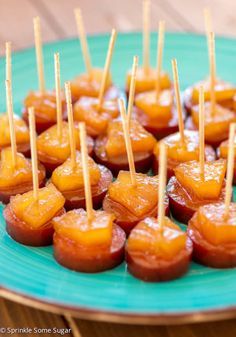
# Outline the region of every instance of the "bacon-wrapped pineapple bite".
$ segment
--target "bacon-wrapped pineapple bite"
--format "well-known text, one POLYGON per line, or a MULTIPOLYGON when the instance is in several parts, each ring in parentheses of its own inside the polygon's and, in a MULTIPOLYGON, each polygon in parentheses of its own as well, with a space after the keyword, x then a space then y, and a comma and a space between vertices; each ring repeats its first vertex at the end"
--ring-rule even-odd
POLYGON ((115 30, 112 30, 105 66, 103 73, 101 86, 100 88, 98 97, 89 97, 83 96, 75 103, 74 108, 74 119, 79 122, 81 121, 86 123, 86 128, 89 136, 96 137, 105 132, 107 128, 109 121, 117 117, 119 113, 118 105, 117 100, 105 99, 105 87, 107 82, 112 55, 117 34, 115 30))
MULTIPOLYGON (((229 140, 226 140, 222 142, 217 150, 217 154, 219 158, 227 159, 229 146, 229 140)), ((233 184, 236 184, 236 138, 235 136, 234 143, 234 163, 233 180, 233 184)))
MULTIPOLYGON (((120 170, 128 170, 129 165, 125 143, 123 123, 119 118, 109 123, 106 133, 98 137, 95 142, 94 151, 95 157, 98 162, 108 167, 112 171, 114 175, 118 174, 120 170)), ((139 122, 131 118, 131 111, 133 107, 134 94, 135 90, 135 78, 137 66, 137 57, 134 57, 131 87, 129 98, 127 115, 129 131, 134 159, 137 172, 146 172, 151 168, 153 157, 153 150, 156 142, 155 138, 142 127, 139 122)))
MULTIPOLYGON (((158 176, 148 176, 145 174, 135 172, 135 165, 130 136, 128 118, 125 113, 125 109, 123 100, 120 101, 123 126, 123 131, 125 138, 126 149, 128 158, 129 168, 130 171, 120 171, 117 178, 108 188, 108 192, 103 203, 103 209, 108 212, 114 213, 116 217, 116 223, 128 234, 135 225, 141 220, 148 216, 154 216, 157 211, 158 197, 156 192, 158 184, 158 176)), ((167 215, 168 213, 168 199, 167 195, 164 202, 167 215)))
MULTIPOLYGON (((1 156, 0 163, 0 200, 4 203, 9 203, 10 197, 20 193, 24 193, 32 189, 32 169, 31 160, 27 158, 26 159, 22 153, 17 152, 16 140, 15 125, 12 103, 11 92, 11 85, 10 80, 6 80, 6 92, 8 111, 8 118, 10 138, 10 147, 2 149, 0 156, 1 156)), ((43 187, 45 180, 45 170, 43 166, 39 165, 37 174, 38 174, 39 185, 43 187)))
MULTIPOLYGON (((23 118, 28 124, 28 108, 33 106, 35 110, 36 124, 36 129, 39 134, 53 125, 57 123, 57 112, 58 108, 56 95, 56 91, 50 91, 46 90, 45 85, 44 71, 43 60, 43 55, 41 37, 41 33, 40 20, 37 16, 34 20, 35 47, 36 49, 37 65, 39 85, 39 91, 30 91, 24 101, 24 105, 22 113, 23 118)), ((65 103, 65 98, 63 93, 61 93, 61 106, 62 116, 64 120, 66 118, 65 103)))
POLYGON ((232 188, 234 157, 234 147, 235 123, 230 126, 229 148, 228 155, 226 186, 225 201, 214 203, 202 206, 198 210, 190 220, 188 227, 188 235, 191 239, 193 243, 193 256, 194 260, 209 267, 220 268, 225 268, 236 267, 236 203, 231 202, 232 188))
POLYGON ((204 94, 203 87, 200 88, 201 94, 199 104, 200 116, 199 137, 200 141, 199 148, 199 161, 191 161, 179 164, 174 170, 175 175, 169 181, 167 188, 167 192, 169 199, 171 212, 176 219, 186 224, 200 206, 214 202, 223 201, 225 194, 225 180, 224 180, 226 169, 226 163, 224 159, 209 162, 205 162, 204 130, 204 94))
MULTIPOLYGON (((205 103, 205 139, 206 143, 211 145, 214 147, 218 147, 221 142, 227 138, 230 123, 236 122, 236 116, 235 112, 223 106, 219 105, 217 101, 217 97, 215 87, 216 80, 215 67, 215 44, 214 33, 210 32, 209 35, 210 61, 211 66, 210 87, 210 93, 209 90, 206 94, 206 97, 209 97, 209 101, 205 103)), ((186 124, 186 128, 192 130, 198 128, 199 120, 199 110, 198 105, 193 105, 191 108, 191 117, 188 117, 186 124)))
MULTIPOLYGON (((199 135, 197 131, 184 130, 184 125, 181 102, 180 97, 180 92, 178 75, 177 62, 176 60, 172 60, 172 65, 174 81, 175 92, 178 115, 179 132, 170 135, 164 138, 155 145, 154 151, 154 155, 153 168, 154 174, 158 174, 159 161, 159 154, 160 144, 163 143, 167 146, 167 175, 168 179, 174 175, 174 168, 178 166, 180 163, 187 162, 193 160, 197 160, 199 157, 199 135)), ((216 158, 214 149, 210 146, 208 144, 205 148, 205 157, 206 161, 212 161, 216 158)))
POLYGON ((148 282, 166 281, 174 279, 183 275, 188 269, 192 253, 192 245, 191 241, 183 231, 167 217, 165 215, 165 209, 164 204, 165 196, 166 174, 166 152, 165 145, 162 143, 160 151, 160 170, 158 192, 158 197, 159 201, 158 206, 158 217, 147 217, 138 223, 136 227, 131 232, 126 244, 126 259, 129 272, 136 277, 148 282))
MULTIPOLYGON (((156 84, 157 70, 150 66, 150 59, 149 55, 150 47, 150 31, 149 27, 150 17, 150 0, 144 0, 143 3, 143 65, 137 69, 136 78, 136 83, 135 94, 137 94, 148 91, 155 90, 156 84)), ((171 87, 171 81, 169 76, 167 72, 161 70, 159 82, 161 90, 170 89, 171 87)), ((132 70, 129 70, 126 77, 126 89, 127 95, 129 95, 130 87, 132 76, 132 70)))
POLYGON ((93 208, 91 188, 90 180, 91 176, 88 167, 88 157, 86 143, 85 127, 84 123, 80 123, 81 150, 82 154, 82 162, 86 203, 86 211, 82 209, 78 209, 67 212, 66 214, 53 220, 55 231, 53 242, 54 244, 54 255, 56 260, 62 265, 70 269, 82 272, 99 272, 105 270, 114 268, 122 262, 124 258, 124 246, 126 237, 124 231, 113 222, 115 218, 114 214, 99 210, 95 211, 93 208))
MULTIPOLYGON (((41 163, 43 163, 46 169, 48 174, 51 174, 54 169, 60 165, 64 163, 70 154, 69 133, 69 129, 67 121, 63 121, 62 114, 61 96, 60 79, 59 55, 57 52, 54 56, 55 69, 56 87, 57 114, 57 124, 54 125, 40 134, 37 139, 37 147, 38 157, 41 163)), ((78 127, 78 123, 75 123, 74 134, 75 139, 76 149, 80 150, 79 132, 78 127)), ((89 154, 92 154, 93 150, 93 139, 88 136, 87 141, 89 154)))
POLYGON ((31 141, 32 166, 33 176, 33 190, 11 197, 9 203, 4 210, 3 214, 6 221, 6 229, 9 235, 16 241, 23 244, 33 246, 44 246, 52 243, 53 230, 52 219, 55 215, 60 215, 64 213, 64 208, 63 208, 65 200, 62 194, 57 190, 53 184, 49 184, 47 187, 39 188, 38 169, 35 136, 35 124, 33 108, 31 108, 29 113, 30 119, 31 141))
POLYGON ((135 96, 135 105, 133 113, 135 117, 145 129, 154 135, 158 140, 174 132, 178 132, 178 115, 177 110, 174 104, 173 98, 173 94, 171 89, 166 89, 162 90, 160 83, 161 74, 162 54, 164 34, 164 26, 163 22, 160 22, 159 27, 158 57, 157 62, 157 72, 156 76, 155 87, 153 90, 140 93, 135 96))
MULTIPOLYGON (((57 167, 53 172, 51 179, 52 182, 64 196, 66 201, 64 207, 68 210, 76 208, 85 208, 85 195, 83 173, 81 153, 76 151, 76 142, 74 128, 72 107, 71 100, 70 84, 68 81, 65 86, 66 90, 67 107, 69 123, 69 129, 68 133, 70 136, 70 141, 69 150, 71 155, 62 165, 57 167)), ((101 165, 97 165, 89 156, 87 168, 90 176, 92 198, 94 207, 96 209, 100 208, 103 200, 107 191, 108 187, 112 181, 112 174, 107 168, 101 165)))
MULTIPOLYGON (((98 98, 99 94, 103 81, 104 70, 99 68, 92 67, 90 55, 85 31, 81 12, 80 8, 75 8, 75 16, 77 27, 79 37, 85 66, 87 72, 75 77, 71 82, 72 101, 75 102, 84 96, 98 98)), ((109 72, 106 79, 104 91, 104 96, 106 100, 115 100, 119 98, 122 94, 120 89, 115 86, 112 82, 112 78, 110 72, 109 72)))

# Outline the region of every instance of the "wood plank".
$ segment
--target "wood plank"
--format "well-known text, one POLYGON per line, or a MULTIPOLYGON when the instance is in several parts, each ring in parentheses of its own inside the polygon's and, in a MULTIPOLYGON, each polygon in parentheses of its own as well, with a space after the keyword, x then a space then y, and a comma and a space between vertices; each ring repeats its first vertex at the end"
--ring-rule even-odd
MULTIPOLYGON (((47 331, 38 330, 38 334, 33 332, 34 328, 41 329, 51 329, 55 328, 62 332, 68 330, 69 328, 65 321, 62 317, 58 315, 52 314, 39 310, 33 309, 29 307, 6 300, 0 299, 0 336, 6 336, 11 334, 4 333, 1 334, 1 328, 7 328, 11 329, 24 328, 24 327, 32 329, 32 333, 24 334, 17 331, 12 335, 16 337, 25 335, 26 336, 35 336, 47 337, 51 334, 45 332, 47 331)), ((68 333, 63 336, 71 337, 74 334, 68 333)), ((60 334, 53 333, 50 335, 60 336, 60 334)))
MULTIPOLYGON (((0 11, 1 15, 0 26, 0 40, 7 41, 12 41, 14 49, 19 49, 33 45, 34 42, 32 18, 38 14, 37 8, 32 4, 30 0, 21 0, 19 3, 19 0, 2 0, 0 3, 0 11)), ((53 30, 42 16, 42 23, 43 41, 49 41, 53 40, 58 37, 53 30)))

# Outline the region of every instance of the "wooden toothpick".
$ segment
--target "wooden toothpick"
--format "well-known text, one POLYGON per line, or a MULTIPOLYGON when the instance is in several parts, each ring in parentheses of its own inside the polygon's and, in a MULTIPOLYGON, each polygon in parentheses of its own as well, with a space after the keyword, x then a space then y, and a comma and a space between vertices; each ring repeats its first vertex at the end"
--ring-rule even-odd
POLYGON ((10 85, 12 81, 12 71, 11 54, 11 42, 6 42, 5 48, 6 50, 6 80, 10 81, 10 85))
POLYGON ((213 115, 215 111, 216 99, 215 92, 216 76, 216 72, 215 53, 215 37, 213 32, 210 32, 209 35, 209 53, 210 71, 210 93, 211 111, 213 115))
POLYGON ((205 136, 204 123, 205 125, 204 116, 204 90, 203 86, 200 86, 199 93, 199 155, 200 173, 201 177, 204 181, 204 174, 205 156, 205 136))
POLYGON ((162 141, 160 144, 159 163, 159 178, 158 197, 158 221, 160 229, 161 233, 162 232, 164 227, 165 209, 165 197, 166 179, 166 175, 167 167, 166 169, 167 163, 166 164, 167 160, 166 158, 167 154, 166 146, 162 141))
POLYGON ((11 142, 12 158, 12 162, 14 167, 16 167, 17 161, 17 152, 16 139, 15 130, 14 115, 13 111, 12 94, 12 88, 10 79, 5 81, 6 88, 6 92, 7 110, 8 118, 9 122, 10 136, 11 142))
POLYGON ((82 163, 83 175, 85 192, 86 206, 87 215, 88 219, 88 222, 92 221, 94 215, 93 212, 92 198, 91 189, 90 177, 88 161, 88 153, 86 141, 86 135, 85 124, 84 122, 80 122, 79 124, 80 138, 81 149, 82 163))
POLYGON ((35 201, 38 201, 38 192, 39 188, 38 175, 38 161, 37 157, 36 140, 35 121, 35 117, 34 108, 32 107, 31 106, 28 110, 29 117, 30 137, 31 157, 32 166, 33 184, 33 189, 34 197, 35 201))
POLYGON ((163 49, 164 43, 164 37, 165 25, 165 21, 160 21, 159 24, 158 40, 157 47, 157 65, 156 84, 156 91, 157 99, 158 99, 161 89, 160 83, 162 66, 163 49))
POLYGON ((138 57, 134 55, 133 62, 131 77, 130 85, 129 96, 128 104, 127 115, 129 127, 130 127, 131 118, 133 106, 135 93, 136 75, 138 63, 138 57))
POLYGON ((61 92, 60 73, 60 62, 59 53, 55 53, 54 56, 54 60, 55 76, 55 80, 56 96, 57 114, 57 130, 58 138, 61 139, 62 133, 62 105, 61 92))
POLYGON ((65 82, 65 92, 66 96, 67 112, 68 116, 69 132, 70 146, 71 156, 71 160, 72 168, 75 168, 76 164, 76 150, 75 131, 74 123, 73 112, 71 96, 71 87, 70 82, 65 82))
POLYGON ((143 66, 145 73, 148 73, 150 68, 150 0, 143 0, 143 66))
POLYGON ((207 39, 209 38, 209 34, 212 30, 213 32, 212 18, 211 14, 210 9, 206 7, 205 9, 204 7, 204 15, 205 29, 207 37, 207 39))
POLYGON ((234 165, 234 150, 235 152, 234 146, 235 138, 236 124, 234 123, 233 122, 230 126, 229 137, 228 149, 227 166, 226 186, 225 203, 225 216, 228 217, 231 200, 232 192, 233 175, 234 165))
POLYGON ((90 56, 87 40, 86 33, 84 27, 84 25, 81 10, 80 8, 77 8, 74 10, 76 22, 78 34, 80 40, 83 57, 86 70, 89 75, 91 75, 92 71, 91 57, 90 56))
POLYGON ((129 168, 131 177, 131 182, 134 187, 136 184, 136 174, 134 160, 133 152, 131 142, 129 128, 128 122, 128 118, 126 114, 124 101, 123 99, 119 99, 119 104, 122 121, 123 130, 126 148, 127 155, 129 164, 129 168))
POLYGON ((43 55, 42 46, 41 27, 40 17, 35 17, 33 20, 34 27, 34 31, 35 47, 36 51, 37 67, 38 75, 39 89, 41 93, 45 92, 45 79, 44 72, 43 55))
POLYGON ((176 59, 173 59, 172 62, 172 68, 174 81, 174 85, 176 101, 178 116, 178 123, 179 127, 180 139, 182 144, 185 144, 184 129, 184 124, 182 111, 182 107, 180 95, 180 91, 179 80, 177 63, 176 59))
POLYGON ((97 105, 98 111, 99 111, 102 105, 105 91, 107 81, 109 73, 112 56, 115 42, 116 40, 117 33, 115 29, 112 30, 112 31, 108 49, 105 65, 103 72, 102 80, 101 82, 101 86, 98 99, 98 107, 97 105))

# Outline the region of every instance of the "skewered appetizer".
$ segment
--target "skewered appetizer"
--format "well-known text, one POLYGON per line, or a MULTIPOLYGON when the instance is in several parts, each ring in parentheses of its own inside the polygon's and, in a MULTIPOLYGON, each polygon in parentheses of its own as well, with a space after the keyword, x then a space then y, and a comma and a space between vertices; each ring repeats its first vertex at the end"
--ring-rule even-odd
MULTIPOLYGON (((37 65, 39 85, 39 91, 31 91, 27 96, 24 101, 24 107, 22 113, 23 118, 28 124, 28 108, 33 106, 35 110, 36 122, 36 129, 39 134, 57 122, 57 104, 56 91, 50 91, 46 90, 45 85, 43 58, 42 46, 41 37, 41 29, 39 16, 34 19, 35 48, 36 48, 37 65)), ((61 104, 62 116, 64 120, 66 118, 65 105, 65 99, 63 93, 61 93, 61 104)))
MULTIPOLYGON (((11 84, 10 80, 6 80, 6 94, 8 110, 8 117, 10 140, 10 147, 6 147, 1 151, 0 168, 0 201, 7 203, 9 202, 11 196, 13 196, 19 193, 23 193, 32 190, 32 167, 30 159, 26 159, 22 153, 17 152, 16 138, 15 125, 12 102, 11 89, 11 84)), ((45 169, 41 164, 37 173, 38 177, 39 185, 43 187, 45 180, 45 169)))
MULTIPOLYGON (((123 100, 120 100, 122 120, 123 124, 123 131, 125 138, 125 142, 130 172, 128 171, 120 171, 117 178, 108 188, 108 192, 103 203, 103 209, 108 212, 114 213, 116 217, 116 223, 128 234, 135 225, 141 220, 148 216, 154 216, 157 212, 158 196, 156 192, 159 181, 158 176, 147 176, 146 174, 136 173, 135 168, 134 156, 132 150, 128 121, 128 116, 126 116, 124 104, 123 100)), ((164 203, 166 212, 168 215, 168 198, 166 196, 164 203)))
MULTIPOLYGON (((80 41, 82 52, 83 57, 86 70, 86 73, 81 74, 72 80, 71 83, 72 101, 75 102, 84 96, 98 98, 99 94, 103 80, 104 70, 99 68, 92 67, 91 59, 89 50, 81 12, 80 7, 75 10, 75 17, 77 26, 78 34, 80 41)), ((104 91, 104 96, 105 100, 115 100, 121 96, 121 92, 116 86, 112 84, 112 79, 109 71, 105 85, 104 91)))
MULTIPOLYGON (((62 165, 57 167, 53 172, 51 179, 52 182, 64 196, 66 201, 64 207, 68 210, 76 208, 85 208, 85 197, 82 162, 81 154, 76 151, 76 146, 75 129, 73 121, 73 116, 71 100, 70 83, 66 83, 66 89, 67 107, 69 122, 69 126, 68 135, 70 135, 70 143, 69 148, 70 156, 62 165)), ((108 187, 112 181, 112 174, 107 168, 101 165, 97 165, 89 156, 88 161, 87 169, 90 176, 91 190, 94 208, 97 209, 101 207, 104 198, 107 191, 108 187)))
MULTIPOLYGON (((143 3, 143 65, 137 69, 136 78, 136 87, 135 92, 136 94, 148 91, 155 90, 156 86, 157 70, 152 68, 150 65, 150 57, 149 55, 150 49, 150 1, 149 0, 144 0, 143 3)), ((171 81, 167 72, 161 71, 159 75, 160 76, 159 80, 160 90, 168 89, 171 88, 171 81)), ((126 89, 127 95, 129 95, 130 85, 131 84, 132 72, 130 69, 127 74, 126 81, 126 89)), ((159 42, 160 44, 160 39, 159 42)))
POLYGON ((183 231, 167 217, 165 217, 164 198, 165 200, 166 170, 166 151, 165 146, 162 142, 160 152, 160 173, 159 177, 160 181, 158 188, 159 199, 158 208, 158 218, 152 217, 147 217, 138 223, 136 227, 131 232, 126 245, 126 259, 129 271, 136 277, 146 281, 167 281, 182 276, 188 269, 191 258, 192 250, 192 245, 191 241, 183 231))
POLYGON ((159 27, 158 57, 157 64, 157 70, 155 86, 153 90, 137 94, 135 98, 135 107, 133 113, 135 117, 145 129, 154 135, 158 140, 174 132, 178 132, 178 114, 176 108, 173 103, 173 95, 172 90, 168 89, 162 90, 161 85, 160 77, 161 72, 162 54, 164 34, 164 27, 163 22, 160 22, 159 27))
POLYGON ((226 169, 226 162, 222 159, 210 162, 205 162, 204 126, 204 94, 203 87, 201 87, 199 106, 200 115, 199 132, 199 161, 191 161, 179 164, 174 170, 175 175, 169 181, 167 188, 167 192, 169 199, 171 212, 176 219, 186 224, 200 206, 214 202, 219 202, 223 200, 225 196, 225 180, 224 180, 226 169))
POLYGON ((88 167, 88 157, 86 144, 85 125, 80 122, 80 135, 84 183, 86 199, 86 211, 82 209, 78 209, 67 212, 66 214, 53 220, 55 231, 53 242, 54 244, 54 255, 57 261, 62 265, 70 269, 82 272, 97 272, 113 268, 122 262, 124 257, 124 246, 126 237, 124 231, 114 223, 115 215, 104 211, 94 211, 92 202, 90 178, 88 167))
POLYGON ((231 124, 230 128, 229 147, 228 156, 226 186, 225 200, 222 202, 214 203, 200 207, 189 222, 188 230, 188 234, 193 243, 193 256, 195 261, 208 266, 218 268, 225 268, 236 267, 236 234, 235 230, 236 222, 236 203, 231 202, 234 158, 234 150, 235 124, 231 124))
MULTIPOLYGON (((217 154, 219 158, 227 159, 228 153, 229 144, 229 140, 227 140, 222 142, 217 150, 217 154)), ((234 156, 234 167, 233 180, 233 184, 236 184, 236 139, 235 137, 234 144, 234 149, 235 147, 234 156)))
POLYGON ((19 194, 10 198, 10 202, 4 210, 3 214, 6 221, 6 229, 9 235, 16 241, 23 244, 33 246, 43 246, 51 244, 52 240, 53 232, 52 218, 57 215, 63 214, 64 212, 63 206, 65 201, 63 195, 57 190, 53 184, 50 184, 46 187, 39 189, 37 158, 35 136, 35 127, 34 114, 32 108, 29 113, 30 118, 31 140, 32 167, 33 169, 33 190, 23 194, 19 194))
POLYGON ((187 112, 190 114, 193 106, 198 105, 199 101, 199 90, 200 86, 204 86, 205 97, 205 101, 212 101, 212 91, 214 91, 214 98, 217 104, 226 108, 227 109, 232 109, 233 105, 234 97, 236 93, 236 87, 230 83, 226 82, 221 79, 217 78, 216 74, 215 55, 215 51, 211 49, 211 44, 210 37, 212 30, 213 32, 211 21, 212 23, 211 14, 208 9, 204 9, 205 25, 208 46, 209 62, 210 74, 208 78, 204 80, 199 82, 192 86, 186 89, 184 93, 184 106, 187 112))
POLYGON ((119 113, 118 105, 117 100, 106 99, 105 94, 106 84, 108 79, 111 60, 117 33, 113 29, 109 45, 105 66, 103 73, 101 86, 100 88, 98 97, 89 97, 83 96, 75 103, 74 108, 74 117, 75 121, 81 121, 86 123, 87 132, 89 136, 96 137, 105 132, 107 128, 109 121, 117 117, 119 113))
MULTIPOLYGON (((105 134, 100 136, 96 140, 94 149, 96 161, 108 167, 112 171, 114 175, 118 174, 120 170, 128 170, 129 166, 125 141, 123 124, 122 120, 118 119, 110 122, 105 134)), ((134 57, 133 64, 131 87, 129 97, 127 117, 129 129, 129 133, 132 145, 132 149, 137 172, 147 172, 151 166, 153 158, 153 149, 156 142, 154 137, 143 128, 138 122, 131 118, 131 112, 133 107, 133 103, 135 90, 135 81, 137 65, 137 57, 134 57)))
MULTIPOLYGON (((193 160, 197 160, 199 157, 199 135, 197 131, 184 130, 184 125, 181 102, 180 95, 179 81, 178 76, 177 61, 172 59, 172 65, 174 81, 175 92, 178 115, 179 132, 170 135, 164 138, 155 145, 154 151, 154 155, 153 168, 154 174, 158 174, 158 170, 159 164, 158 160, 159 158, 159 154, 160 144, 164 143, 167 148, 167 175, 168 179, 174 175, 174 170, 180 163, 187 162, 193 160)), ((205 148, 205 157, 206 161, 212 161, 216 158, 214 149, 210 146, 208 144, 205 148)))

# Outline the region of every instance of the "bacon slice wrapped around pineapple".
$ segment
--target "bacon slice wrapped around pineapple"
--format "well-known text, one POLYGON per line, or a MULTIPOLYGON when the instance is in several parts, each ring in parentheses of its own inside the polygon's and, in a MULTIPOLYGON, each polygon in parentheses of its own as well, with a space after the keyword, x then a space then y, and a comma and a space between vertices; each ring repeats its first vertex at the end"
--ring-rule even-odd
POLYGON ((67 268, 77 271, 91 273, 99 272, 113 268, 120 264, 124 258, 124 246, 126 238, 124 231, 114 223, 114 215, 103 211, 93 211, 93 218, 89 221, 86 211, 82 209, 77 209, 68 212, 62 216, 54 218, 53 221, 55 232, 53 240, 54 250, 54 255, 57 262, 67 268))
POLYGON ((64 213, 64 207, 65 200, 62 194, 57 190, 53 184, 49 184, 49 185, 38 190, 38 198, 36 201, 35 199, 33 191, 11 197, 10 202, 5 208, 3 213, 6 223, 6 229, 9 235, 16 241, 25 245, 34 246, 44 246, 52 244, 53 230, 52 219, 56 216, 64 213))

